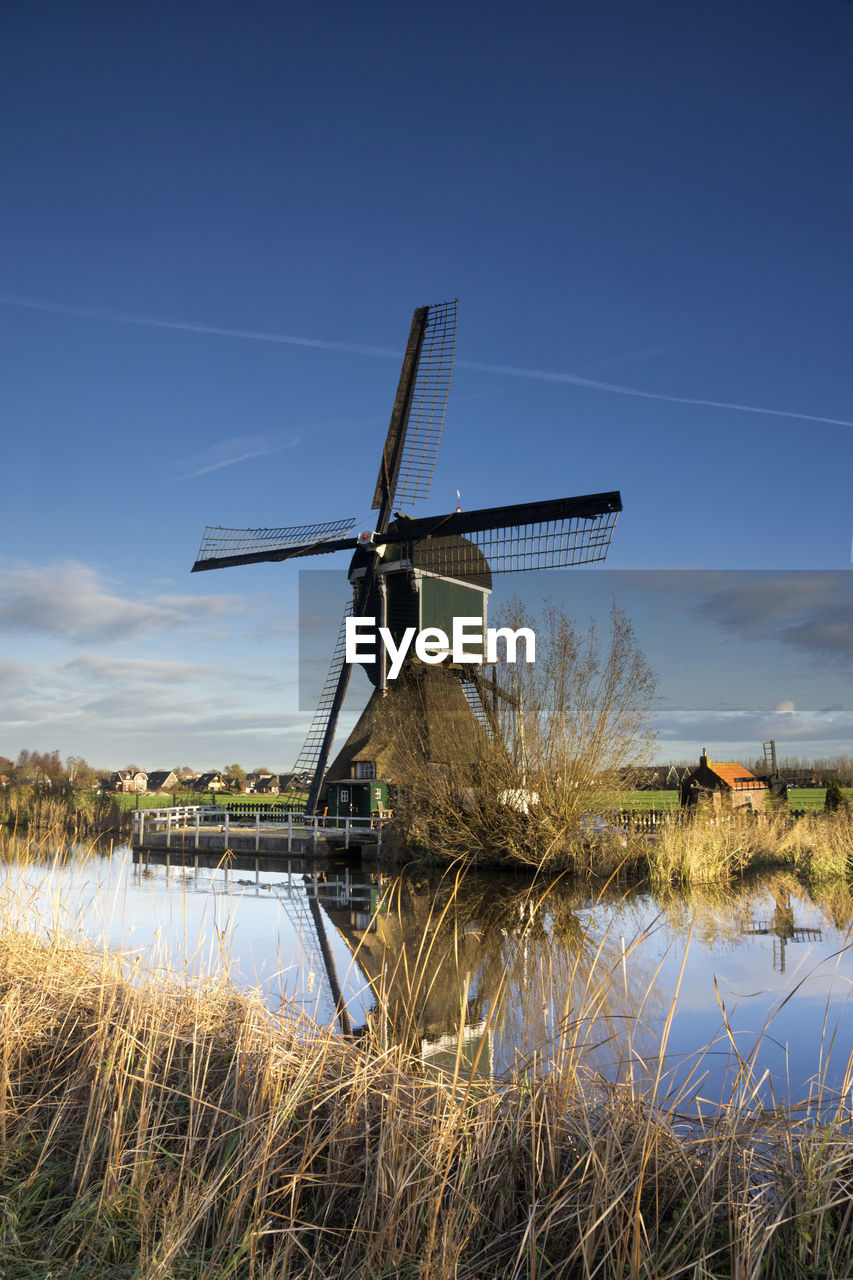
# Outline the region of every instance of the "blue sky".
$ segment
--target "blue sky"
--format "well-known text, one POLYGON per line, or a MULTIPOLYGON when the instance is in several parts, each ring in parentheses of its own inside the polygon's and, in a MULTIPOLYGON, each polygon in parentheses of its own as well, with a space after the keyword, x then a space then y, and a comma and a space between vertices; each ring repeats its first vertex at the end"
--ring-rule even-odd
MULTIPOLYGON (((296 698, 297 568, 289 565, 189 576, 203 525, 286 525, 367 513, 412 308, 456 295, 460 300, 457 364, 429 510, 488 505, 619 488, 625 505, 607 563, 617 569, 850 570, 853 389, 849 363, 853 261, 850 250, 853 3, 701 3, 433 6, 426 12, 393 6, 34 3, 4 12, 0 310, 3 512, 0 582, 0 755, 26 747, 86 755, 95 764, 289 766, 306 723, 296 698)), ((762 681, 744 737, 717 738, 720 755, 737 749, 775 705, 850 710, 849 615, 842 609, 841 640, 816 684, 791 693, 790 644, 764 643, 762 681), (837 692, 826 691, 837 658, 837 692)), ((683 706, 683 738, 661 740, 665 754, 694 755, 712 722, 689 712, 728 703, 752 642, 732 625, 722 668, 662 694, 683 706)), ((849 740, 788 737, 790 751, 850 750, 849 740)), ((811 600, 816 628, 836 597, 811 600)))

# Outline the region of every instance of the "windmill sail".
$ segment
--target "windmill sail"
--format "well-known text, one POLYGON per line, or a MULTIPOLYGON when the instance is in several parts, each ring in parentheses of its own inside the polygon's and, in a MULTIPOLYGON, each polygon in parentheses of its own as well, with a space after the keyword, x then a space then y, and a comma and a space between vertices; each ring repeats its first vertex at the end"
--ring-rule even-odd
POLYGON ((410 505, 428 496, 441 435, 449 390, 455 346, 457 302, 453 301, 420 308, 415 311, 372 504, 374 509, 381 509, 387 497, 389 507, 410 505))
MULTIPOLYGON (((321 695, 314 713, 308 733, 294 765, 291 780, 283 795, 291 799, 305 790, 305 776, 311 777, 310 792, 314 793, 314 786, 319 771, 321 777, 332 743, 339 713, 351 669, 345 662, 346 620, 353 614, 353 603, 348 601, 341 623, 335 647, 321 695)), ((306 810, 312 813, 315 806, 310 795, 306 810)))
POLYGON ((607 493, 464 512, 455 512, 440 518, 398 521, 388 530, 387 541, 400 542, 402 557, 410 559, 414 567, 453 578, 482 574, 484 558, 491 573, 567 567, 604 560, 608 551, 616 519, 622 508, 619 492, 607 493))
POLYGON ((331 552, 342 549, 354 549, 356 542, 349 537, 355 526, 355 516, 335 521, 288 528, 233 529, 216 526, 206 527, 192 572, 196 571, 331 552))

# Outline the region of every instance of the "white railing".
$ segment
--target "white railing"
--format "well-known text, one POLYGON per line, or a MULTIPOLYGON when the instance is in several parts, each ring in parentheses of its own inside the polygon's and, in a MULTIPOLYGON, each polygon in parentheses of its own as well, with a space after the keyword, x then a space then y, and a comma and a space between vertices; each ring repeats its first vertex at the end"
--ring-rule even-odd
MULTIPOLYGON (((185 842, 187 834, 191 835, 194 848, 198 848, 201 830, 204 826, 221 828, 226 846, 230 832, 248 826, 246 819, 253 819, 254 841, 255 852, 260 849, 262 819, 269 816, 269 809, 265 806, 241 811, 237 820, 223 806, 209 805, 176 806, 159 809, 137 809, 132 811, 133 825, 132 843, 140 847, 144 842, 145 833, 166 835, 165 847, 170 848, 173 834, 182 836, 185 842)), ((343 834, 345 848, 349 848, 351 833, 362 831, 375 831, 378 845, 382 845, 382 828, 387 818, 369 817, 346 817, 342 819, 321 815, 308 817, 302 812, 284 812, 277 810, 275 824, 278 829, 286 828, 287 852, 291 852, 293 837, 310 834, 316 850, 320 834, 343 834)))

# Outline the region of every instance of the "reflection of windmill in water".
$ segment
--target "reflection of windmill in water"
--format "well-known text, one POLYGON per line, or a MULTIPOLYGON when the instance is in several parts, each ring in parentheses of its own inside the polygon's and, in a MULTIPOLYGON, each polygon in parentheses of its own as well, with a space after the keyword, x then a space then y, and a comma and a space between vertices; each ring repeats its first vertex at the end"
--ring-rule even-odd
MULTIPOLYGON (((493 1076, 522 1062, 548 1064, 584 1061, 610 1070, 630 1041, 637 1053, 649 1038, 636 1010, 657 1011, 661 998, 650 990, 649 963, 631 958, 630 984, 620 940, 604 921, 599 928, 590 915, 587 886, 554 885, 545 895, 537 887, 493 875, 437 884, 400 877, 371 915, 342 901, 335 907, 326 904, 326 913, 347 946, 376 999, 367 1021, 382 1046, 400 1042, 426 1062, 453 1074, 458 1052, 460 1072, 476 1065, 476 1074, 493 1076)), ((623 906, 621 894, 612 900, 623 906)))
POLYGON ((334 906, 326 902, 326 913, 352 954, 353 962, 366 981, 375 1003, 367 1013, 366 1028, 383 1049, 397 1043, 421 1057, 425 1064, 452 1072, 458 1051, 461 1071, 476 1066, 478 1075, 494 1075, 494 1029, 486 1017, 490 992, 484 995, 479 977, 482 961, 482 937, 474 920, 460 917, 433 888, 398 880, 366 913, 360 903, 341 900, 334 906))
POLYGON ((786 969, 786 947, 789 942, 796 943, 818 940, 822 938, 822 929, 796 924, 789 891, 785 887, 778 888, 774 886, 771 890, 775 903, 773 914, 769 919, 751 920, 743 931, 749 936, 771 936, 773 940, 773 969, 785 975, 786 969))
MULTIPOLYGON (((445 412, 455 344, 456 302, 449 302, 415 310, 371 506, 378 512, 374 528, 353 538, 354 519, 289 528, 206 529, 193 571, 347 551, 354 552, 348 575, 354 595, 346 615, 373 619, 388 628, 398 645, 405 629, 438 627, 451 635, 453 617, 485 619, 492 573, 571 566, 605 559, 621 502, 618 491, 412 519, 396 510, 428 496, 445 412)), ((497 689, 470 664, 425 665, 413 659, 398 679, 389 683, 383 647, 377 663, 364 667, 376 689, 327 778, 337 782, 337 813, 366 816, 388 802, 383 772, 395 783, 393 742, 403 727, 408 750, 414 740, 429 765, 473 764, 483 753, 497 689), (459 759, 460 743, 467 744, 468 760, 459 759)), ((311 728, 295 765, 291 795, 310 777, 307 811, 316 812, 352 665, 345 661, 344 623, 311 728)))
POLYGON ((356 972, 365 981, 374 1005, 366 1014, 373 1035, 386 1049, 393 1043, 403 1043, 429 1062, 453 1057, 461 1035, 464 1062, 478 1059, 479 1074, 492 1074, 492 1032, 485 1029, 479 993, 465 979, 477 973, 480 945, 477 929, 461 928, 459 937, 450 932, 432 894, 407 895, 405 909, 400 910, 399 885, 394 901, 382 891, 381 876, 353 875, 349 872, 319 872, 298 876, 280 895, 281 906, 299 940, 303 959, 303 1001, 308 1011, 315 1009, 319 1020, 337 1021, 344 1036, 361 1035, 347 1006, 330 938, 336 931, 350 952, 352 963, 344 979, 349 987, 356 972), (469 989, 460 1026, 460 992, 469 989))

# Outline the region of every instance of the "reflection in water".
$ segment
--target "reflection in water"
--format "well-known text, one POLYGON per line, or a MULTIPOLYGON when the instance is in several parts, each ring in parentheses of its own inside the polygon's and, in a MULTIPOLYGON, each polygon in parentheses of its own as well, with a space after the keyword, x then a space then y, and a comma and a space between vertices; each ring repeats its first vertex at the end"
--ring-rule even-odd
POLYGON ((756 935, 773 936, 773 967, 783 975, 786 971, 786 946, 788 942, 800 943, 813 940, 821 940, 822 929, 796 923, 790 892, 785 884, 771 885, 770 890, 774 900, 774 910, 771 919, 752 919, 744 932, 756 935))
POLYGON ((565 1075, 583 1068, 667 1095, 680 1110, 719 1102, 734 1086, 760 1097, 802 1095, 818 1072, 829 1087, 846 1088, 844 1052, 853 1028, 846 1003, 853 976, 848 942, 853 896, 847 883, 808 888, 789 875, 657 895, 637 887, 591 896, 588 887, 562 880, 548 886, 522 876, 387 876, 344 863, 317 869, 294 859, 283 866, 268 859, 240 859, 227 869, 190 856, 188 865, 133 864, 125 850, 106 857, 4 861, 2 878, 7 916, 85 933, 128 955, 129 961, 206 973, 229 964, 235 982, 259 988, 271 1005, 294 1002, 322 1022, 337 1021, 345 1034, 370 1035, 385 1046, 402 1042, 430 1067, 463 1076, 549 1070, 565 1075), (833 1062, 820 1056, 836 1032, 833 1062))

